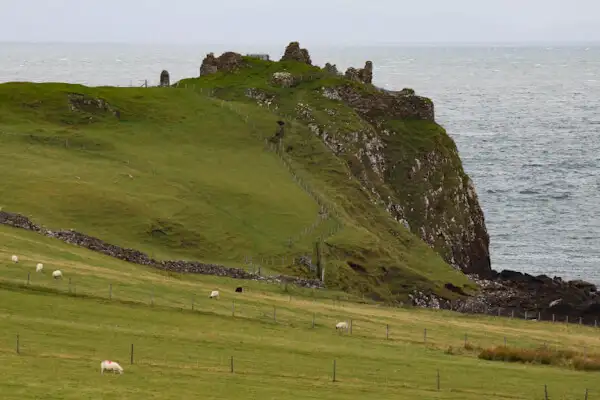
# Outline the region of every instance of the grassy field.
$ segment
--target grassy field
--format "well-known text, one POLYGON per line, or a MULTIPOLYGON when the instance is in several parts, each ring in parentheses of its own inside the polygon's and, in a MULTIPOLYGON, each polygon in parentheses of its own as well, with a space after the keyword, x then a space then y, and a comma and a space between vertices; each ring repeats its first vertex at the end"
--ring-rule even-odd
MULTIPOLYGON (((329 286, 383 300, 404 300, 413 289, 430 289, 442 295, 453 296, 443 288, 448 281, 469 290, 469 281, 446 264, 441 257, 390 217, 382 207, 374 205, 355 179, 350 179, 347 163, 337 157, 303 124, 290 120, 285 141, 293 174, 275 153, 266 148, 264 140, 274 134, 278 114, 248 102, 219 100, 198 89, 89 87, 61 84, 8 83, 0 85, 0 167, 2 171, 0 209, 24 214, 51 229, 74 229, 120 246, 138 249, 160 259, 190 259, 241 267, 248 256, 255 261, 267 257, 289 260, 298 255, 312 253, 317 237, 324 237, 327 266, 326 280, 329 286), (312 229, 319 217, 320 206, 307 192, 307 187, 328 205, 331 216, 312 229), (72 92, 86 97, 93 105, 73 103, 69 96, 72 92), (110 107, 103 108, 93 104, 96 99, 104 99, 110 107), (352 262, 359 267, 352 269, 347 262, 352 262), (119 119, 114 114, 113 109, 119 109, 119 119)), ((295 270, 285 263, 267 266, 274 271, 288 273, 295 270)))
POLYGON ((592 354, 600 353, 600 337, 594 328, 471 316, 425 310, 396 309, 358 303, 337 292, 301 290, 296 288, 204 276, 181 276, 139 267, 23 230, 0 227, 0 391, 2 399, 99 399, 108 396, 129 399, 176 399, 200 397, 212 399, 350 399, 385 398, 454 399, 543 399, 545 383, 551 399, 583 399, 586 388, 590 390, 590 400, 600 395, 600 383, 594 373, 556 367, 493 362, 477 359, 477 352, 462 349, 466 333, 469 346, 482 347, 501 345, 505 337, 510 346, 532 348, 545 344, 592 354), (102 359, 118 360, 126 369, 123 376, 100 375, 99 364, 102 359), (352 334, 337 334, 333 327, 337 321, 352 319, 352 334), (62 281, 51 280, 50 273, 57 267, 65 273, 62 281), (208 293, 216 288, 222 292, 219 300, 208 300, 208 293), (35 263, 44 262, 46 273, 35 274, 35 263), (20 255, 19 265, 9 262, 12 253, 20 255), (134 348, 134 365, 129 365, 131 344, 134 348), (334 359, 336 363, 336 382, 331 382, 334 359), (234 287, 244 285, 245 293, 234 293, 234 287), (440 375, 440 391, 437 390, 437 371, 440 375), (18 333, 20 354, 15 353, 18 333), (457 354, 447 354, 450 345, 457 354), (234 360, 234 373, 231 373, 231 356, 234 360), (390 332, 386 340, 386 324, 390 332))

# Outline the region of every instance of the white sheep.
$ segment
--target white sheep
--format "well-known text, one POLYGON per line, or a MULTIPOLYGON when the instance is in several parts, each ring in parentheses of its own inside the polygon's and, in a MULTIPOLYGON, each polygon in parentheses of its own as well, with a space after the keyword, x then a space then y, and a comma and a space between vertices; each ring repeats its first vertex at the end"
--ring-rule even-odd
POLYGON ((113 371, 113 373, 119 372, 117 373, 122 374, 123 374, 123 368, 116 362, 108 360, 105 360, 101 362, 101 374, 103 374, 105 370, 109 371, 113 371))
POLYGON ((209 298, 219 298, 219 291, 215 290, 213 290, 210 294, 209 298))
POLYGON ((44 267, 42 263, 38 263, 36 266, 36 272, 42 272, 44 267))
POLYGON ((12 262, 17 263, 19 262, 18 256, 14 255, 13 254, 11 258, 12 262))
POLYGON ((52 273, 52 277, 55 279, 58 279, 63 277, 62 272, 60 270, 56 270, 52 273))
POLYGON ((338 322, 335 327, 337 329, 348 329, 348 323, 344 321, 342 322, 338 322))

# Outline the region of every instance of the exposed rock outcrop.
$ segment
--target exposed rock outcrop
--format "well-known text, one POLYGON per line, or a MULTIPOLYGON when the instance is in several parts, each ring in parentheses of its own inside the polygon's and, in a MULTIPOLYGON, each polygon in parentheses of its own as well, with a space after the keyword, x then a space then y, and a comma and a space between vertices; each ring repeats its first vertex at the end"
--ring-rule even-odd
POLYGON ((234 72, 244 67, 245 66, 242 55, 234 52, 226 52, 216 58, 213 53, 209 53, 204 59, 200 68, 200 76, 204 76, 216 73, 217 72, 234 72))
MULTIPOLYGON (((559 277, 551 278, 545 275, 534 276, 516 271, 505 270, 499 273, 493 270, 489 279, 482 280, 473 275, 469 277, 482 289, 474 296, 467 296, 452 302, 444 300, 432 294, 416 291, 409 296, 411 305, 424 308, 441 309, 450 309, 461 313, 478 314, 483 314, 524 319, 560 322, 578 323, 596 326, 600 321, 600 295, 595 285, 581 280, 565 281, 559 277)), ((462 290, 455 287, 450 289, 457 292, 462 290)))
POLYGON ((382 90, 374 90, 370 91, 357 89, 351 85, 342 85, 333 89, 328 87, 326 95, 324 90, 323 95, 331 99, 338 98, 356 110, 359 114, 370 122, 377 124, 383 120, 400 119, 419 119, 435 122, 434 104, 430 99, 414 95, 401 94, 397 92, 382 90))
POLYGON ((106 100, 89 96, 84 94, 76 93, 67 93, 68 101, 70 110, 74 112, 82 112, 90 114, 110 114, 119 119, 121 115, 119 110, 111 106, 106 100))
POLYGON ((551 278, 545 275, 534 276, 514 271, 506 270, 498 273, 494 271, 490 279, 482 280, 472 275, 472 278, 482 290, 478 295, 470 298, 458 301, 455 305, 456 311, 473 313, 477 312, 522 318, 535 319, 540 318, 547 321, 555 321, 594 324, 600 319, 600 297, 596 286, 590 283, 579 280, 571 281, 565 281, 559 277, 551 278))
POLYGON ((305 111, 297 115, 306 121, 313 132, 322 138, 333 152, 346 158, 354 175, 374 202, 382 204, 395 219, 421 238, 439 253, 449 264, 466 273, 489 277, 491 273, 491 262, 489 256, 489 239, 482 210, 472 182, 464 172, 461 160, 454 142, 435 121, 434 105, 429 99, 415 95, 413 89, 405 89, 399 92, 347 84, 322 89, 322 95, 328 99, 342 101, 351 107, 364 122, 356 125, 350 129, 328 121, 314 121, 305 111), (416 147, 408 143, 414 139, 419 143, 416 147))
POLYGON ((364 68, 360 69, 357 69, 353 67, 349 67, 346 71, 345 76, 347 79, 368 84, 372 84, 373 74, 373 65, 371 61, 367 61, 364 68))
POLYGON ((277 72, 272 75, 271 82, 273 84, 276 86, 287 88, 294 86, 296 83, 296 79, 291 73, 284 71, 281 72, 277 72))
POLYGON ((255 274, 236 268, 231 268, 220 265, 178 260, 174 261, 160 261, 153 259, 146 254, 137 250, 124 248, 104 242, 100 239, 71 230, 65 231, 52 231, 44 228, 34 223, 26 217, 15 213, 0 211, 0 224, 33 231, 75 245, 135 264, 144 265, 178 273, 189 273, 209 275, 224 276, 236 279, 243 279, 258 280, 273 283, 286 283, 309 288, 324 288, 322 281, 280 275, 276 276, 263 276, 255 274))
POLYGON ((301 48, 299 42, 291 42, 286 48, 284 53, 280 61, 295 61, 307 64, 312 66, 312 62, 308 50, 301 48))

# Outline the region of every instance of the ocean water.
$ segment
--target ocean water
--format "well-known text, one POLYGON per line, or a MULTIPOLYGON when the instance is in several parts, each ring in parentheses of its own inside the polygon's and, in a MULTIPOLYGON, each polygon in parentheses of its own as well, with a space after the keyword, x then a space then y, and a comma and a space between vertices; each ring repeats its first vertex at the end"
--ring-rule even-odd
MULTIPOLYGON (((600 284, 600 69, 600 47, 508 47, 442 47, 412 47, 308 48, 316 64, 335 63, 342 71, 349 66, 361 67, 368 58, 374 62, 374 84, 390 89, 414 88, 418 93, 434 99, 437 119, 456 141, 466 170, 473 179, 484 211, 491 240, 491 257, 494 270, 513 269, 535 274, 557 275, 569 279, 584 279, 600 284)), ((170 71, 172 81, 197 75, 202 58, 210 51, 265 52, 278 59, 285 48, 260 47, 248 48, 197 46, 170 46, 85 44, 0 44, 0 82, 12 81, 65 82, 99 85, 138 86, 146 81, 155 85, 162 69, 170 71)))

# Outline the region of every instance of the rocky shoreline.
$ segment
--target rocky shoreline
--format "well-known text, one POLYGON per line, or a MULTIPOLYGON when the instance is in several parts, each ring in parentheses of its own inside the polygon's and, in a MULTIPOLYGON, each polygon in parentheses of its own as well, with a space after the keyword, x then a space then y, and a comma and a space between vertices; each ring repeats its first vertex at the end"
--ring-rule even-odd
POLYGON ((325 288, 322 281, 281 275, 275 276, 262 276, 258 274, 254 274, 238 268, 232 268, 214 264, 206 264, 194 261, 173 260, 163 261, 156 260, 137 250, 124 248, 104 242, 100 239, 71 230, 52 231, 44 228, 34 223, 28 218, 19 214, 0 211, 0 224, 6 225, 39 233, 45 236, 59 239, 67 243, 75 245, 125 261, 136 264, 148 266, 171 272, 211 275, 227 277, 238 279, 252 280, 278 284, 285 283, 307 288, 318 289, 325 288))
POLYGON ((474 274, 468 276, 480 289, 478 294, 450 302, 429 294, 415 293, 411 296, 412 306, 427 308, 447 309, 468 314, 481 314, 533 320, 574 323, 596 326, 600 323, 600 298, 596 285, 580 280, 566 281, 559 277, 551 277, 544 275, 537 276, 510 270, 503 270, 502 272, 492 271, 492 278, 482 279, 474 274))

